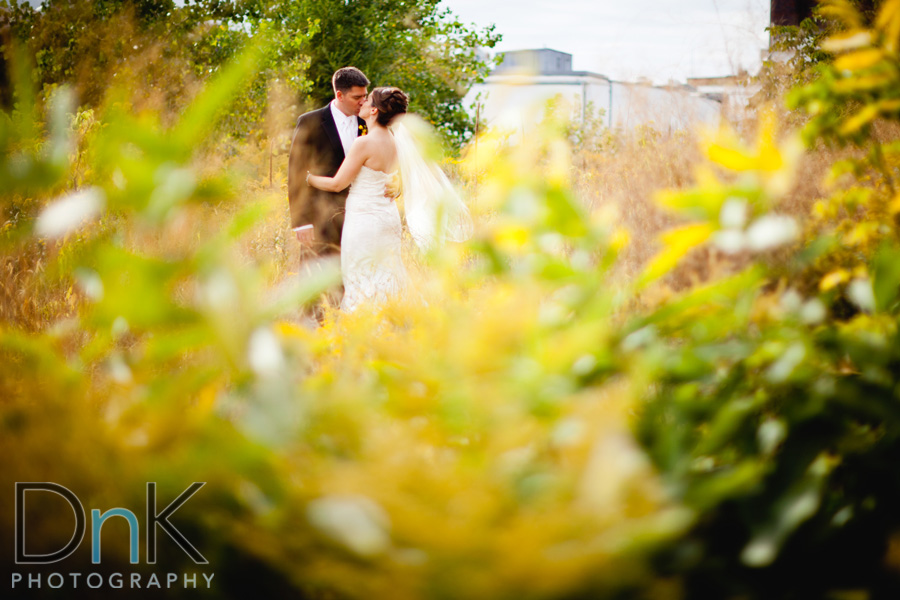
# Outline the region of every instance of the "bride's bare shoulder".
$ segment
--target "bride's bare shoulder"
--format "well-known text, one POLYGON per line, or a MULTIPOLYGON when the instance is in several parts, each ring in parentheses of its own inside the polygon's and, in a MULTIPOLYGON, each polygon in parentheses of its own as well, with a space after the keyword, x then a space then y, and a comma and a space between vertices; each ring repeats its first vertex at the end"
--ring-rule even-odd
POLYGON ((395 146, 392 137, 389 135, 366 135, 361 138, 368 147, 374 151, 381 152, 391 152, 395 146))
POLYGON ((370 149, 379 146, 382 141, 377 138, 380 136, 369 134, 357 138, 356 143, 360 145, 361 147, 370 149))

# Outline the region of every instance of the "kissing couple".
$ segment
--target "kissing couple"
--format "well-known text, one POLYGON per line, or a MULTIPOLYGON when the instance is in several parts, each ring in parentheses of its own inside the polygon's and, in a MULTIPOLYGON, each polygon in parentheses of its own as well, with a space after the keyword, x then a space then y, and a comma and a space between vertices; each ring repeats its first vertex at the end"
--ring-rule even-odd
POLYGON ((344 293, 340 308, 349 313, 365 303, 379 304, 394 296, 406 294, 408 286, 408 276, 401 257, 402 226, 399 211, 392 195, 397 174, 408 228, 414 241, 424 251, 445 240, 462 241, 471 237, 472 223, 467 207, 436 163, 425 159, 410 128, 404 124, 409 103, 409 96, 397 87, 378 87, 368 93, 369 79, 356 67, 343 67, 332 76, 334 98, 327 106, 301 115, 298 119, 290 151, 288 189, 292 226, 304 248, 319 257, 339 253, 344 293))

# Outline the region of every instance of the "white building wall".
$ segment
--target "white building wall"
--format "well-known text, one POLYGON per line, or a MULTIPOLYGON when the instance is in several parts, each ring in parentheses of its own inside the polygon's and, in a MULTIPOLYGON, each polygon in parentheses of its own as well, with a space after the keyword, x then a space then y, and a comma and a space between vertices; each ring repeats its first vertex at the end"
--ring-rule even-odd
POLYGON ((661 131, 685 130, 700 125, 717 126, 721 115, 721 104, 688 88, 660 88, 647 85, 612 82, 597 75, 540 75, 536 76, 492 76, 484 83, 473 86, 464 100, 466 107, 472 105, 480 93, 481 106, 480 119, 482 125, 499 126, 516 131, 526 131, 541 121, 547 101, 559 95, 571 105, 573 117, 581 119, 588 108, 603 111, 603 121, 609 128, 627 131, 642 125, 649 125, 661 131))
POLYGON ((697 126, 718 126, 721 113, 721 104, 690 89, 653 87, 648 85, 613 82, 612 87, 612 111, 611 128, 627 131, 643 125, 648 125, 658 130, 668 132, 691 129, 697 126))
POLYGON ((570 105, 573 116, 582 119, 586 110, 603 110, 605 115, 609 115, 610 81, 597 77, 545 76, 528 77, 494 76, 484 83, 473 85, 463 102, 468 108, 480 94, 481 106, 481 123, 491 126, 501 126, 515 130, 531 128, 541 120, 547 102, 558 96, 570 105))
POLYGON ((755 110, 752 105, 752 100, 759 92, 762 87, 758 84, 749 85, 743 82, 737 83, 728 83, 720 85, 697 85, 698 91, 722 98, 722 104, 723 118, 732 123, 740 123, 754 118, 755 110))

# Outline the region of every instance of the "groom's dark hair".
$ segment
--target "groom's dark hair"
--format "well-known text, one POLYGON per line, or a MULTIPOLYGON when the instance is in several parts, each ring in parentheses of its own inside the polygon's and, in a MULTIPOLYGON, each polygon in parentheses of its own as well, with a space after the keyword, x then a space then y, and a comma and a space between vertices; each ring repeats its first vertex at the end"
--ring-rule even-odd
POLYGON ((346 92, 355 87, 367 87, 370 83, 366 76, 357 67, 348 66, 338 70, 333 74, 332 81, 332 85, 335 92, 339 91, 346 92))

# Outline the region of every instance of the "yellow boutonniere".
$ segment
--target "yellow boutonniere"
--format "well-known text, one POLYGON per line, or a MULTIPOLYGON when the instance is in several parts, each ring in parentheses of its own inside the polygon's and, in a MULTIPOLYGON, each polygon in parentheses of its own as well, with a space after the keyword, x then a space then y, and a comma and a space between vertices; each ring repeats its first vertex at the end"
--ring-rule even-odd
POLYGON ((359 124, 358 129, 359 133, 358 134, 359 136, 363 136, 367 134, 367 128, 365 124, 359 124))

